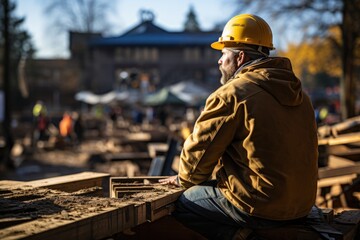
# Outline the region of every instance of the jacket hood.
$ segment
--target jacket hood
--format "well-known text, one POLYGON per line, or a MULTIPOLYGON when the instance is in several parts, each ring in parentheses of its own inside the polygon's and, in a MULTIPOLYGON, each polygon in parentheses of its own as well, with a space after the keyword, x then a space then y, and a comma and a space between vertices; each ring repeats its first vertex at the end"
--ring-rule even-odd
POLYGON ((287 58, 276 57, 272 58, 265 58, 265 59, 248 65, 243 68, 236 74, 235 78, 242 77, 240 78, 245 78, 254 83, 258 85, 263 89, 274 97, 281 104, 287 106, 296 106, 302 103, 303 99, 303 95, 301 83, 299 79, 295 75, 292 70, 291 61, 287 58))

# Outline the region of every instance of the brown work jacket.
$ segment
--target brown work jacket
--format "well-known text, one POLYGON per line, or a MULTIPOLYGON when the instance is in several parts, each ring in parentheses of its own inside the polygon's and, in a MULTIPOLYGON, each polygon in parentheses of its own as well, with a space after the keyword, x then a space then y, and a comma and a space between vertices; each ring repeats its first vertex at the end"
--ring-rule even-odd
POLYGON ((278 220, 289 220, 306 216, 315 202, 317 186, 317 159, 318 155, 317 144, 317 133, 313 107, 309 98, 302 90, 300 80, 294 75, 289 58, 265 58, 259 62, 251 64, 238 71, 234 78, 219 88, 209 96, 204 109, 195 124, 193 132, 186 140, 180 157, 179 176, 180 183, 187 188, 201 183, 209 179, 215 166, 220 163, 221 167, 217 174, 218 185, 225 197, 235 206, 251 215, 267 219, 278 220))

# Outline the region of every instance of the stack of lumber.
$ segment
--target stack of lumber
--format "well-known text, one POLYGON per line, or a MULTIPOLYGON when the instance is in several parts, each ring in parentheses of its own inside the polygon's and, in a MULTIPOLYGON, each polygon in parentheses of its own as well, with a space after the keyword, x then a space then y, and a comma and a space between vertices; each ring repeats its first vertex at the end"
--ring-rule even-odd
POLYGON ((360 180, 359 176, 360 172, 360 116, 358 116, 330 126, 328 125, 322 126, 318 128, 319 138, 319 171, 318 194, 317 204, 323 207, 339 208, 340 207, 349 207, 358 208, 360 207, 359 200, 357 197, 360 190, 360 180))
POLYGON ((114 177, 110 178, 110 198, 127 199, 127 202, 135 204, 135 220, 137 226, 148 221, 152 222, 170 214, 175 208, 174 203, 183 191, 183 189, 181 188, 168 185, 162 185, 158 183, 158 180, 165 177, 157 177, 148 176, 144 177, 134 177, 130 178, 124 177, 114 177))

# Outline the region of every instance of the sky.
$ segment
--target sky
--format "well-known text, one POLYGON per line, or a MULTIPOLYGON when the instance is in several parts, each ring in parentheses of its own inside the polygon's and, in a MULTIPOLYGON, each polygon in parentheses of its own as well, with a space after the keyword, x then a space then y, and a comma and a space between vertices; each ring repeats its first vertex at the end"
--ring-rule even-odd
MULTIPOLYGON (((234 0, 112 0, 115 4, 115 9, 109 14, 108 18, 112 27, 112 31, 110 36, 118 36, 140 23, 140 10, 151 10, 155 15, 155 24, 169 31, 179 31, 183 30, 183 26, 190 8, 193 7, 195 13, 199 24, 202 30, 211 30, 216 23, 228 21, 235 13, 236 5, 234 0)), ((10 0, 15 2, 17 6, 15 13, 17 17, 25 17, 25 21, 23 25, 24 29, 28 31, 32 37, 33 43, 37 51, 35 57, 38 58, 65 58, 69 57, 68 44, 68 33, 59 34, 52 31, 52 27, 51 22, 46 14, 45 9, 53 0, 10 0)), ((268 22, 273 32, 273 41, 276 49, 284 49, 289 42, 298 42, 302 39, 297 30, 292 31, 288 20, 285 24, 279 25, 275 25, 279 23, 263 14, 258 14, 268 22)), ((246 13, 252 13, 245 10, 235 14, 246 13)))
MULTIPOLYGON (((234 13, 234 7, 230 1, 222 0, 115 0, 116 4, 116 8, 109 18, 113 26, 113 36, 119 35, 140 23, 140 9, 152 10, 155 15, 155 24, 169 31, 178 31, 183 29, 183 25, 190 8, 192 6, 195 12, 199 24, 202 30, 210 30, 218 21, 226 21, 234 13)), ((25 22, 23 26, 30 34, 37 50, 36 57, 40 58, 67 57, 69 53, 68 50, 68 35, 64 35, 54 36, 49 29, 49 22, 44 9, 52 0, 15 0, 17 6, 15 14, 19 17, 25 17, 25 22)))

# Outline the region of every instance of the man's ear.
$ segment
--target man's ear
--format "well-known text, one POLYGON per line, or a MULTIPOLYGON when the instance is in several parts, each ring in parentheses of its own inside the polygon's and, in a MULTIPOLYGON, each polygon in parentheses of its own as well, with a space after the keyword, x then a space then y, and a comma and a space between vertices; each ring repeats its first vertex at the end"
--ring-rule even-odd
POLYGON ((242 50, 238 55, 236 60, 237 62, 237 66, 239 67, 245 63, 246 61, 247 63, 247 58, 244 52, 242 50))

